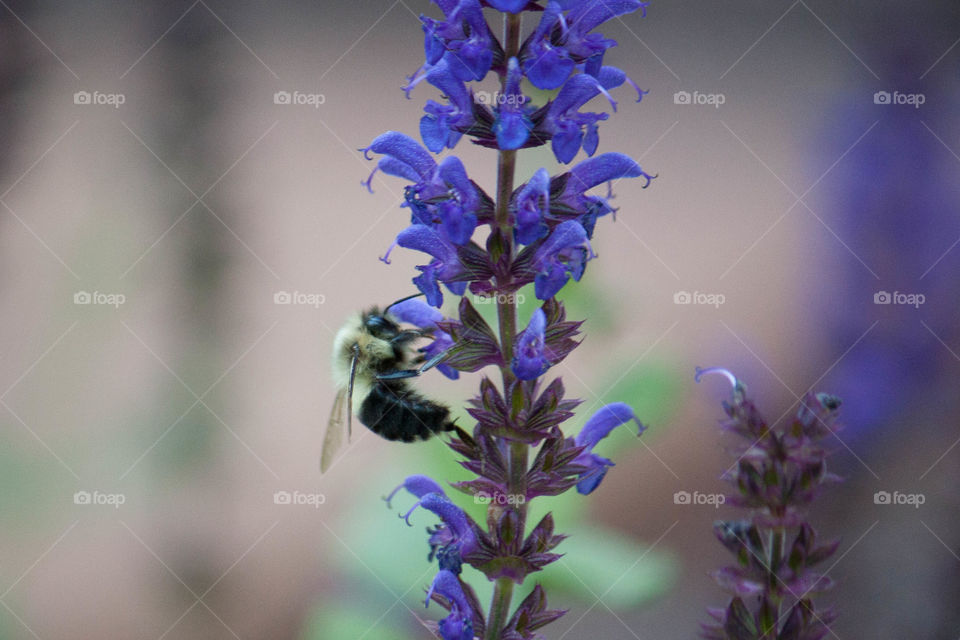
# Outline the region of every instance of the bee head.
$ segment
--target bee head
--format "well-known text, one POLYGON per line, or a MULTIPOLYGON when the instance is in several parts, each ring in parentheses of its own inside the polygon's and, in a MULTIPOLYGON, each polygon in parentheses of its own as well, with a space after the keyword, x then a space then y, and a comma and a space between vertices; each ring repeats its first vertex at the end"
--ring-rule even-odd
POLYGON ((400 332, 399 325, 375 308, 364 314, 363 319, 364 328, 373 336, 376 338, 389 341, 400 332))

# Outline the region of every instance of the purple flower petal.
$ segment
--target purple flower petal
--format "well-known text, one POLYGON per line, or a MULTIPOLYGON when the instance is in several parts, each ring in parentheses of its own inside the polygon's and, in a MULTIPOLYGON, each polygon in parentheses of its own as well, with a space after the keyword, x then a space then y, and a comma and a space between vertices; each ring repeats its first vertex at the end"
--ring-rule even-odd
POLYGON ((566 283, 571 276, 578 281, 583 273, 586 262, 592 254, 586 231, 579 222, 571 220, 560 223, 537 250, 533 259, 533 264, 537 274, 534 279, 536 297, 541 300, 552 298, 566 283))
POLYGON ((511 369, 520 380, 532 380, 542 375, 549 369, 550 363, 545 355, 545 339, 546 317, 542 309, 538 308, 534 312, 526 329, 517 337, 511 369))
POLYGON ((436 165, 431 155, 414 139, 404 134, 393 131, 389 131, 374 139, 369 146, 361 150, 366 154, 371 151, 383 155, 391 156, 397 160, 410 166, 421 179, 427 179, 432 173, 436 165))
POLYGON ((515 216, 516 222, 514 227, 516 240, 522 244, 528 245, 545 236, 548 232, 548 228, 544 221, 545 213, 549 211, 549 188, 550 176, 545 168, 539 168, 531 178, 517 193, 514 203, 515 216))
POLYGON ((605 476, 608 468, 615 465, 612 461, 606 458, 593 454, 592 449, 601 440, 607 436, 614 428, 633 421, 638 425, 638 436, 642 434, 646 427, 638 419, 631 408, 623 402, 609 404, 603 407, 592 416, 574 438, 575 444, 585 447, 584 451, 574 460, 576 464, 587 467, 587 471, 582 472, 577 487, 577 491, 584 495, 591 493, 598 486, 605 476))
POLYGON ((424 329, 436 328, 436 322, 441 321, 444 317, 441 312, 418 298, 412 298, 392 305, 389 309, 390 313, 403 322, 411 324, 424 329))
POLYGON ((442 596, 450 603, 451 609, 450 614, 437 624, 443 640, 473 640, 472 610, 456 575, 449 570, 441 569, 435 577, 427 593, 426 606, 428 606, 432 596, 436 594, 442 596))
POLYGON ((601 440, 607 436, 615 428, 632 421, 638 425, 638 437, 646 428, 639 420, 630 406, 621 402, 615 402, 607 405, 598 410, 585 424, 575 437, 575 441, 578 446, 587 446, 590 450, 601 440))
POLYGON ((572 168, 569 174, 565 195, 573 193, 580 194, 602 183, 623 178, 644 176, 648 183, 652 178, 630 157, 620 153, 604 153, 599 156, 581 162, 572 168))
POLYGON ((418 498, 420 498, 429 493, 437 493, 441 495, 446 495, 441 486, 429 477, 424 475, 410 475, 402 483, 390 492, 384 499, 389 507, 392 499, 401 489, 405 489, 410 493, 418 498))

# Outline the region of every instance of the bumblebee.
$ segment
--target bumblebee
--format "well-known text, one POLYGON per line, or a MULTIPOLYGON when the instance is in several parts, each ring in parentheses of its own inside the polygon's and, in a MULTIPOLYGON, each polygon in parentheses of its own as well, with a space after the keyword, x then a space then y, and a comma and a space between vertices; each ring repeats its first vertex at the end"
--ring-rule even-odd
POLYGON ((405 299, 392 304, 382 311, 375 307, 352 317, 338 332, 334 341, 332 364, 334 383, 338 389, 321 451, 321 472, 326 472, 344 443, 344 430, 350 437, 355 398, 359 409, 356 415, 362 424, 381 437, 393 441, 410 442, 427 439, 437 433, 454 429, 448 408, 427 398, 412 388, 410 381, 441 362, 446 354, 442 352, 427 362, 414 346, 414 341, 432 335, 429 331, 402 328, 398 320, 389 314, 389 308, 405 299))

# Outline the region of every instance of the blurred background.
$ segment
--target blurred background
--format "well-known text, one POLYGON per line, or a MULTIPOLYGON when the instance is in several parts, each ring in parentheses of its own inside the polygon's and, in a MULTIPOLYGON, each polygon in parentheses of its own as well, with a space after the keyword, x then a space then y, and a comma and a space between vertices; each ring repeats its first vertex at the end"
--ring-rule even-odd
MULTIPOLYGON (((328 370, 333 333, 350 313, 409 294, 418 254, 397 250, 390 265, 378 261, 406 221, 400 179, 377 178, 372 196, 359 185, 373 167, 357 150, 388 128, 416 135, 422 104, 436 92, 424 84, 406 101, 399 87, 423 60, 419 14, 439 14, 424 0, 349 3, 180 1, 58 3, 5 0, 0 10, 0 300, 5 314, 0 345, 0 638, 352 638, 404 640, 429 637, 419 620, 441 618, 439 607, 423 610, 424 589, 433 575, 423 529, 433 517, 418 512, 410 529, 395 517, 413 501, 400 497, 389 512, 379 498, 413 472, 453 481, 466 477, 440 442, 404 447, 355 429, 352 446, 325 477, 318 472, 319 446, 334 394, 328 370)), ((632 180, 617 184, 618 217, 598 224, 595 261, 566 297, 570 317, 587 319, 585 343, 556 371, 584 403, 570 433, 603 401, 627 400, 651 427, 639 442, 623 429, 597 448, 618 463, 593 496, 538 500, 535 512, 555 511, 567 555, 541 575, 553 605, 571 610, 545 634, 550 638, 689 638, 725 596, 708 575, 729 560, 710 528, 732 508, 675 503, 675 492, 717 493, 732 443, 715 428, 729 390, 720 379, 694 385, 694 366, 726 365, 745 381, 770 422, 788 420, 808 388, 842 396, 847 427, 832 444, 831 469, 848 479, 822 497, 811 517, 822 536, 844 538, 828 573, 839 585, 821 600, 840 609, 831 638, 956 638, 960 632, 960 403, 957 392, 960 369, 960 6, 955 2, 731 2, 653 2, 647 13, 609 22, 600 31, 620 42, 606 57, 650 93, 637 105, 621 90, 619 111, 600 130, 600 150, 627 152, 658 177, 646 191, 632 180), (919 505, 876 503, 877 491, 913 498, 919 505)), ((473 393, 478 375, 452 383, 431 374, 417 384, 457 408, 473 393)), ((478 183, 493 190, 493 154, 462 141, 456 150, 478 183)), ((547 148, 520 153, 521 180, 541 166, 557 169, 547 148)))

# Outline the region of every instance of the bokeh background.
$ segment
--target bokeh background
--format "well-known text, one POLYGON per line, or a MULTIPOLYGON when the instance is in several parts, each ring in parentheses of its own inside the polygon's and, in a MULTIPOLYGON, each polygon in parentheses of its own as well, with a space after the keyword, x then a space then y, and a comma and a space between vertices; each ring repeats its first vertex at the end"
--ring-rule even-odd
MULTIPOLYGON (((169 1, 59 3, 0 1, 0 420, 0 638, 353 638, 402 640, 429 637, 419 619, 438 619, 439 608, 423 609, 423 590, 432 576, 423 529, 433 521, 420 512, 409 529, 379 499, 406 475, 421 471, 449 480, 465 477, 442 445, 399 446, 359 430, 342 459, 322 478, 317 468, 321 434, 334 397, 327 364, 334 331, 350 312, 407 295, 417 255, 397 250, 390 265, 378 261, 406 221, 400 180, 375 178, 373 196, 359 185, 373 167, 357 150, 387 128, 415 134, 422 103, 435 92, 424 84, 407 101, 398 87, 423 59, 418 14, 438 12, 424 0, 321 2, 169 1), (275 104, 278 91, 315 95, 316 105, 275 104), (285 490, 315 504, 277 504, 274 495, 285 490), (285 291, 295 304, 274 302, 285 291)), ((728 390, 720 379, 694 385, 694 366, 725 365, 745 380, 770 421, 787 420, 808 388, 843 396, 847 428, 833 443, 832 469, 848 479, 822 498, 811 516, 823 536, 844 538, 829 574, 839 585, 822 599, 841 611, 830 638, 956 638, 960 633, 960 395, 960 179, 960 7, 954 2, 709 1, 652 3, 648 13, 610 22, 600 30, 620 43, 606 58, 651 92, 637 105, 621 90, 619 112, 601 128, 601 150, 627 152, 658 177, 646 191, 626 180, 617 185, 618 217, 600 222, 594 246, 600 256, 566 297, 571 317, 587 317, 585 343, 557 371, 588 413, 602 401, 626 400, 651 427, 641 440, 617 432, 598 450, 618 462, 596 494, 539 501, 557 514, 567 556, 542 575, 553 604, 571 609, 547 638, 691 638, 708 607, 726 601, 708 574, 729 559, 710 529, 730 508, 674 503, 675 492, 718 493, 731 444, 715 426, 728 390), (723 305, 674 304, 679 292, 722 295, 723 305), (879 292, 924 295, 923 304, 875 304, 879 292), (923 497, 920 506, 875 503, 881 491, 923 497)), ((454 406, 462 406, 478 379, 428 376, 418 384, 454 406)), ((463 141, 457 149, 479 184, 492 188, 493 156, 463 141)), ((521 152, 520 177, 554 163, 547 149, 521 152)))

